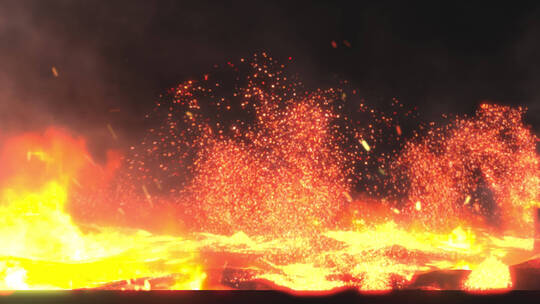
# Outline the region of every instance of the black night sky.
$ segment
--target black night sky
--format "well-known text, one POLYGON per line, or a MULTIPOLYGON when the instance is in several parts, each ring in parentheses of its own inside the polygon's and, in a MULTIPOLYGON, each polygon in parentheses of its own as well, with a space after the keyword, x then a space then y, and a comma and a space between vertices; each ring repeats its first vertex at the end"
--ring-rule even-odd
POLYGON ((540 126, 540 2, 477 2, 351 1, 148 1, 144 0, 72 1, 0 1, 0 130, 38 129, 51 124, 64 125, 105 145, 112 144, 106 125, 111 123, 125 143, 133 141, 142 129, 141 120, 160 93, 180 82, 210 72, 214 64, 222 65, 264 50, 279 59, 293 58, 292 69, 309 84, 323 87, 337 77, 349 80, 369 104, 387 103, 396 96, 405 104, 418 107, 421 118, 436 121, 443 113, 471 115, 482 100, 529 107, 526 120, 538 133, 540 126), (58 78, 51 73, 52 66, 58 69, 58 78), (337 42, 337 48, 332 47, 331 41, 337 42))

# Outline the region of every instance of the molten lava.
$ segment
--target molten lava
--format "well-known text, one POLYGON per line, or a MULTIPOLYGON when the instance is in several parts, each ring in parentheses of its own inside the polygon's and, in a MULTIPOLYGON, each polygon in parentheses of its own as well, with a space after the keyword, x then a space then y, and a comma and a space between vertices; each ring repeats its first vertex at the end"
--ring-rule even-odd
POLYGON ((97 166, 88 155, 83 141, 71 138, 66 132, 56 129, 49 129, 43 134, 25 134, 14 137, 5 142, 2 151, 2 163, 6 171, 13 170, 11 175, 3 178, 0 200, 0 237, 2 244, 0 255, 0 289, 69 289, 98 287, 108 282, 140 278, 179 274, 176 284, 179 288, 199 289, 205 274, 197 261, 197 252, 191 242, 178 237, 154 236, 146 231, 104 227, 93 227, 91 232, 84 232, 66 211, 68 193, 72 188, 100 180, 87 180, 82 173, 87 171, 107 179, 107 170, 97 166))
MULTIPOLYGON (((402 117, 372 110, 345 89, 309 90, 265 53, 231 66, 237 80, 234 85, 210 81, 207 74, 201 81, 188 81, 164 94, 147 118, 153 125, 137 144, 124 151, 110 151, 105 164, 96 163, 86 149, 85 141, 55 127, 41 133, 8 135, 1 145, 0 174, 0 289, 65 289, 88 288, 127 289, 271 288, 328 291, 348 286, 364 292, 407 288, 484 290, 512 288, 508 267, 533 256, 533 209, 538 207, 540 183, 539 157, 536 151, 537 138, 521 120, 525 110, 484 103, 474 117, 457 118, 444 127, 423 128, 407 139, 402 117), (466 276, 453 286, 421 279, 439 270, 466 276)), ((404 107, 394 99, 393 107, 404 107)))
POLYGON ((463 285, 465 289, 473 291, 480 291, 488 289, 502 289, 502 290, 510 288, 512 284, 510 276, 510 272, 507 265, 506 265, 494 257, 489 257, 477 266, 477 268, 473 270, 463 285))

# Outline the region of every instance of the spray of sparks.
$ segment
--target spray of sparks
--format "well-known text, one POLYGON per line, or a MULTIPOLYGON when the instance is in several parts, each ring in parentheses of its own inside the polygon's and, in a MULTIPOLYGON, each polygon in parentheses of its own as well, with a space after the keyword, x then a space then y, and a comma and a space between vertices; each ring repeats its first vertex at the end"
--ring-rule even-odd
POLYGON ((404 207, 410 216, 419 218, 422 223, 430 227, 451 227, 464 220, 473 221, 483 221, 504 230, 511 229, 533 233, 533 209, 538 198, 540 186, 538 156, 536 152, 537 139, 522 122, 523 109, 483 103, 473 119, 459 119, 444 128, 429 130, 427 137, 407 144, 395 164, 408 178, 408 202, 404 207), (418 207, 421 202, 425 202, 423 210, 418 207))
MULTIPOLYGON (((0 209, 4 231, 0 229, 0 239, 11 244, 4 255, 0 268, 4 288, 78 288, 89 287, 147 289, 158 288, 254 288, 249 282, 256 281, 268 287, 292 290, 329 290, 350 286, 366 292, 405 288, 460 288, 470 290, 501 289, 511 287, 508 266, 531 254, 533 241, 532 210, 538 205, 540 177, 535 135, 521 122, 525 110, 484 103, 474 117, 457 118, 444 127, 429 126, 421 132, 406 129, 415 115, 394 98, 389 113, 370 108, 351 88, 310 90, 265 52, 238 63, 227 63, 228 70, 205 75, 200 81, 187 81, 163 94, 147 118, 151 125, 139 144, 132 146, 124 156, 111 150, 106 165, 96 164, 85 150, 84 143, 54 129, 47 134, 16 137, 7 147, 1 163, 9 165, 1 174, 5 209, 0 209), (463 271, 471 274, 454 286, 423 282, 422 273, 437 270, 463 271), (73 281, 67 265, 84 262, 79 271, 89 273, 83 280, 73 281), (51 264, 66 271, 47 283, 46 274, 51 264), (26 235, 24 244, 15 242, 9 230, 26 235), (114 263, 122 266, 121 272, 112 274, 104 269, 114 263), (27 213, 49 214, 47 221, 27 217, 27 213), (57 227, 53 236, 42 234, 49 227, 57 227), (127 226, 155 231, 128 230, 127 226), (50 243, 61 249, 53 254, 50 243), (498 275, 497 283, 485 278, 498 275), (182 234, 181 238, 158 234, 182 234), (123 242, 128 237, 135 241, 123 242)), ((117 135, 109 124, 107 129, 116 140, 117 135)))

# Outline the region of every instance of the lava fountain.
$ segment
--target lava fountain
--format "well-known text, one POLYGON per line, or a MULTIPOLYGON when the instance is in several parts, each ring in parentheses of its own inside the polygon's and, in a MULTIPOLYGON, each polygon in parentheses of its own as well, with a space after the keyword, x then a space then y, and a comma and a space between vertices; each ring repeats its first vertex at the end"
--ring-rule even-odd
POLYGON ((87 288, 120 289, 278 289, 292 292, 311 291, 328 292, 343 288, 354 288, 364 292, 411 289, 507 290, 514 287, 509 266, 534 258, 534 213, 539 206, 540 172, 536 146, 538 139, 523 122, 524 109, 484 103, 473 117, 458 117, 439 127, 429 123, 409 132, 399 122, 414 115, 393 99, 391 115, 367 107, 352 89, 309 89, 265 52, 233 65, 225 72, 182 83, 159 98, 153 111, 146 116, 151 126, 138 144, 121 151, 109 151, 106 163, 96 163, 87 151, 85 141, 65 130, 54 127, 42 132, 4 136, 1 153, 0 238, 1 242, 0 289, 74 289, 87 288))

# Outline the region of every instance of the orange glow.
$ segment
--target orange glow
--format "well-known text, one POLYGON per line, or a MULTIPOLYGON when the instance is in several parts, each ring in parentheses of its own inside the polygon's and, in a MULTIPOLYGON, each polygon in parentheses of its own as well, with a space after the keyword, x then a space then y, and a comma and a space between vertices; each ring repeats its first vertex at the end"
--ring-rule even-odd
MULTIPOLYGON (((228 64, 232 69, 245 65, 250 72, 234 92, 221 98, 221 83, 206 74, 201 82, 191 80, 170 90, 147 117, 154 124, 135 145, 124 151, 108 151, 104 163, 97 162, 88 151, 85 140, 55 127, 44 132, 8 135, 0 146, 0 290, 104 288, 145 290, 165 289, 239 288, 249 282, 291 291, 332 291, 348 287, 367 292, 409 288, 415 275, 440 270, 472 270, 469 276, 455 288, 470 290, 511 289, 508 267, 533 255, 533 212, 540 198, 539 158, 536 149, 537 137, 522 123, 523 109, 484 103, 474 117, 457 118, 444 127, 429 126, 423 135, 415 134, 412 139, 404 139, 398 120, 369 108, 343 89, 308 90, 285 74, 281 65, 264 53, 240 65, 228 64), (359 111, 369 117, 364 121, 354 121, 343 111, 347 102, 360 104, 359 111), (395 140, 403 150, 385 147, 385 141, 395 140), (243 119, 230 119, 237 111, 243 119)), ((106 131, 117 141, 119 134, 108 123, 106 131)), ((445 288, 434 283, 421 288, 445 288)))
POLYGON ((192 289, 196 287, 201 288, 204 275, 197 263, 197 252, 193 245, 179 237, 154 236, 148 232, 117 228, 97 227, 90 233, 83 233, 65 210, 69 189, 78 186, 71 180, 79 180, 81 184, 90 185, 85 174, 92 173, 106 179, 115 165, 109 164, 103 168, 95 164, 86 152, 84 141, 71 138, 65 131, 50 129, 42 135, 26 134, 12 138, 2 147, 3 165, 14 173, 9 177, 4 175, 0 197, 0 237, 2 244, 0 251, 0 289, 68 289, 98 287, 108 282, 144 277, 153 277, 183 272, 182 281, 178 281, 175 286, 192 289), (163 241, 179 247, 164 246, 163 241))
POLYGON ((412 216, 428 227, 444 227, 449 228, 464 219, 472 220, 487 219, 486 215, 491 214, 492 221, 498 221, 497 225, 505 230, 524 231, 530 236, 533 231, 533 209, 540 194, 539 158, 536 152, 536 138, 522 122, 523 110, 495 105, 483 104, 473 119, 458 119, 447 127, 430 131, 427 137, 421 140, 408 142, 395 167, 406 171, 411 187, 408 191, 409 203, 406 208, 412 216), (419 212, 413 209, 416 201, 430 202, 419 212))
POLYGON ((471 291, 498 290, 504 290, 510 288, 512 284, 510 275, 509 267, 494 257, 489 257, 475 268, 464 283, 464 288, 471 291))

